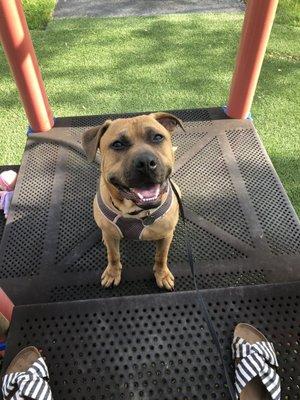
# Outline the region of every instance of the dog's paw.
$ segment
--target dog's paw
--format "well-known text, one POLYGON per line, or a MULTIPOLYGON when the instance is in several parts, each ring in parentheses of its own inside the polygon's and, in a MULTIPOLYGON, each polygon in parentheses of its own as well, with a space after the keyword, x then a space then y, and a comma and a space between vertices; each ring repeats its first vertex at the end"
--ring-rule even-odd
POLYGON ((175 279, 168 267, 167 267, 162 270, 158 271, 155 271, 154 269, 154 274, 158 287, 167 289, 168 290, 172 290, 174 289, 175 279))
POLYGON ((109 287, 113 285, 116 286, 118 286, 121 280, 121 267, 111 267, 109 264, 106 269, 104 271, 101 277, 101 285, 104 287, 109 287))

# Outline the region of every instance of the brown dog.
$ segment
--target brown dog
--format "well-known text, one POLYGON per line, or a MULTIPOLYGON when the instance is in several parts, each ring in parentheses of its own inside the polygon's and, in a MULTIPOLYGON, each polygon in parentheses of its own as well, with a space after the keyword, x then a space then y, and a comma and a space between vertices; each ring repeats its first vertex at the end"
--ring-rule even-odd
POLYGON ((104 243, 107 249, 108 259, 108 265, 101 277, 101 284, 106 287, 120 284, 122 266, 120 261, 119 244, 121 238, 148 240, 156 241, 157 247, 154 266, 154 274, 158 286, 171 290, 174 288, 174 277, 166 264, 170 246, 178 219, 178 203, 169 182, 169 178, 174 164, 174 153, 171 140, 171 136, 177 124, 184 129, 180 120, 171 114, 165 113, 154 113, 149 115, 145 115, 124 119, 108 120, 101 126, 90 129, 83 134, 82 145, 90 161, 94 160, 98 148, 100 148, 101 160, 101 169, 100 186, 94 200, 94 217, 97 224, 101 229, 104 243))

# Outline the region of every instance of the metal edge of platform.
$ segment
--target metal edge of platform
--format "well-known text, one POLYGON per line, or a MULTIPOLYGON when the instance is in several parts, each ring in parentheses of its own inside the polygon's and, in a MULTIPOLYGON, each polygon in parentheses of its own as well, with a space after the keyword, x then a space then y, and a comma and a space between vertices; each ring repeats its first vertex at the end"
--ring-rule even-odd
MULTIPOLYGON (((79 125, 75 121, 80 121, 84 122, 89 118, 89 125, 98 125, 100 117, 102 120, 111 119, 124 118, 141 115, 148 114, 155 112, 166 112, 178 114, 182 114, 186 111, 193 113, 199 111, 204 111, 209 117, 204 117, 202 121, 211 121, 225 119, 230 119, 225 113, 222 107, 208 107, 206 108, 180 109, 172 110, 159 110, 155 111, 151 110, 132 112, 114 113, 107 114, 89 115, 70 116, 62 117, 57 117, 55 120, 55 124, 53 128, 68 127, 76 127, 79 125)), ((194 119, 194 121, 198 121, 200 119, 194 119)), ((43 135, 42 131, 40 134, 43 135)))
MULTIPOLYGON (((104 298, 127 297, 123 294, 130 291, 130 285, 133 285, 132 289, 135 295, 142 295, 145 288, 145 279, 148 283, 147 293, 167 294, 166 291, 157 287, 152 271, 151 266, 145 271, 138 271, 134 272, 124 270, 121 282, 118 287, 106 288, 102 288, 100 282, 100 270, 96 272, 71 273, 62 275, 62 280, 58 281, 56 276, 49 275, 45 284, 39 276, 28 279, 8 279, 1 282, 1 286, 10 296, 13 301, 18 305, 54 301, 57 295, 60 299, 64 292, 67 299, 74 300, 81 300, 80 295, 72 294, 72 291, 84 292, 84 287, 91 287, 91 294, 86 293, 87 299, 98 298, 104 298), (28 296, 30 293, 30 301, 28 296)), ((247 286, 247 280, 242 276, 252 271, 257 277, 257 281, 253 276, 252 281, 256 281, 255 285, 262 285, 274 282, 278 284, 288 282, 300 281, 300 270, 298 274, 294 274, 294 267, 300 257, 291 257, 287 260, 284 256, 280 258, 274 257, 274 265, 277 267, 272 270, 269 266, 271 259, 267 259, 264 263, 261 259, 254 267, 252 259, 241 267, 239 260, 210 264, 211 263, 196 264, 195 269, 199 287, 210 287, 204 290, 222 289, 222 287, 211 286, 216 281, 224 279, 231 279, 233 283, 227 287, 233 288, 247 286)), ((172 267, 172 271, 175 276, 175 292, 184 291, 193 289, 193 285, 192 278, 188 263, 184 264, 178 264, 172 267)))
MULTIPOLYGON (((26 313, 23 315, 27 315, 26 310, 36 310, 42 313, 43 309, 50 309, 58 312, 62 305, 66 305, 75 310, 81 306, 89 305, 91 309, 99 304, 101 305, 101 310, 105 310, 107 305, 112 305, 117 308, 121 307, 122 308, 125 303, 139 305, 139 302, 149 301, 152 306, 160 306, 164 304, 172 305, 172 297, 178 295, 184 298, 188 298, 191 294, 195 296, 195 303, 197 304, 197 298, 195 289, 190 291, 174 292, 169 292, 140 295, 132 295, 119 297, 109 298, 85 299, 73 301, 67 301, 31 304, 15 306, 14 309, 12 319, 12 325, 17 317, 17 313, 26 313)), ((213 298, 220 298, 226 300, 227 302, 238 298, 243 299, 246 294, 258 291, 263 295, 272 289, 272 294, 277 295, 289 294, 291 292, 296 289, 300 299, 300 280, 295 282, 273 283, 267 284, 220 288, 204 289, 200 290, 208 305, 215 300, 213 298)), ((8 336, 8 341, 10 340, 10 336, 8 336)))

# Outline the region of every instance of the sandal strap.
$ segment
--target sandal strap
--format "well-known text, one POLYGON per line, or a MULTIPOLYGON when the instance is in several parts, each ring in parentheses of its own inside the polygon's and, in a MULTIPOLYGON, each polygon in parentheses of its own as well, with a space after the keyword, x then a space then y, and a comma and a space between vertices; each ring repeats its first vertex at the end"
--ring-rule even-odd
POLYGON ((276 356, 274 347, 272 343, 265 341, 257 342, 253 344, 248 343, 243 338, 235 337, 232 345, 234 358, 240 359, 240 360, 235 369, 235 385, 238 397, 243 389, 255 376, 259 376, 264 385, 265 385, 273 400, 280 400, 281 389, 280 378, 272 366, 278 367, 277 357, 276 356))
POLYGON ((19 372, 7 374, 3 377, 2 391, 5 399, 17 400, 26 398, 34 400, 53 400, 53 399, 50 387, 48 383, 49 378, 49 374, 47 366, 43 358, 41 356, 37 361, 33 363, 31 367, 25 372, 19 372))

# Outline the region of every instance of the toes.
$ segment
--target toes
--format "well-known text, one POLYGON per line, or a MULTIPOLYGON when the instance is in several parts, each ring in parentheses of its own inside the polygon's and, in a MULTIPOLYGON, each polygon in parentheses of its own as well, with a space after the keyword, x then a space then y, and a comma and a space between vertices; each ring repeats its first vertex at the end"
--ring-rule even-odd
POLYGON ((174 288, 174 279, 173 275, 171 278, 171 276, 167 276, 167 278, 166 276, 164 280, 163 278, 163 286, 168 290, 173 290, 174 288))
POLYGON ((174 288, 174 283, 175 279, 173 275, 170 271, 168 271, 164 274, 159 275, 155 274, 156 281, 159 288, 164 288, 168 290, 173 290, 174 288))
POLYGON ((172 281, 174 282, 175 279, 173 274, 172 274, 170 270, 168 273, 168 278, 172 281))
POLYGON ((110 269, 106 268, 104 272, 102 273, 101 278, 101 284, 102 286, 107 288, 113 285, 115 286, 119 285, 119 284, 121 280, 121 273, 112 273, 110 269))
POLYGON ((108 287, 111 286, 112 280, 112 278, 107 275, 105 275, 101 281, 101 285, 104 287, 108 287))
POLYGON ((158 287, 160 288, 164 288, 163 287, 162 279, 156 278, 156 282, 158 287))
POLYGON ((101 281, 104 279, 107 273, 105 269, 101 276, 101 281))
POLYGON ((101 282, 101 284, 102 286, 107 288, 111 286, 113 285, 111 284, 114 284, 115 279, 114 277, 106 276, 101 282))
POLYGON ((114 286, 118 286, 121 280, 121 275, 118 275, 118 276, 114 278, 114 286))
POLYGON ((107 275, 101 280, 101 285, 104 287, 110 287, 113 283, 115 278, 107 275))
POLYGON ((172 290, 172 288, 169 284, 167 280, 166 279, 163 283, 163 287, 168 290, 172 290))

